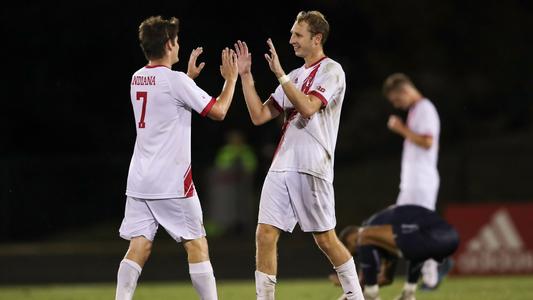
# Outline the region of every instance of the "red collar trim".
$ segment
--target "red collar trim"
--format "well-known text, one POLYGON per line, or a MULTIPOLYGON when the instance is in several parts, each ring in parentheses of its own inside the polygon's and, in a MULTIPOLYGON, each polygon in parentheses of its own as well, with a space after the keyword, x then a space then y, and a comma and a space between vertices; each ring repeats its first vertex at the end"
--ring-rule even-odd
POLYGON ((323 57, 309 66, 304 68, 308 69, 312 67, 315 66, 328 57, 326 56, 323 57))
POLYGON ((168 68, 167 66, 163 65, 146 65, 145 68, 149 68, 149 69, 153 68, 162 67, 168 68))

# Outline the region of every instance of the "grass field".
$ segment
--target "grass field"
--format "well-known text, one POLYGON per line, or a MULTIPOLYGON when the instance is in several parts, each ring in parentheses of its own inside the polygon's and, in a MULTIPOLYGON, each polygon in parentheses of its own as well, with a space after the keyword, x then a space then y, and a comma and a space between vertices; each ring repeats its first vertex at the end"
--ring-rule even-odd
MULTIPOLYGON (((510 299, 515 300, 533 300, 533 277, 487 277, 465 278, 448 278, 437 291, 429 292, 420 291, 416 294, 418 300, 454 299, 483 300, 510 299)), ((82 285, 55 285, 33 286, 6 286, 0 287, 0 299, 20 300, 25 299, 63 300, 72 299, 88 300, 113 299, 114 295, 114 284, 84 284, 82 285)), ((333 286, 325 280, 281 280, 277 286, 277 300, 296 300, 300 299, 313 300, 335 300, 340 294, 340 289, 333 286)), ((135 300, 146 299, 198 299, 192 287, 188 282, 176 283, 141 283, 136 290, 135 300)), ((219 298, 223 300, 242 299, 255 299, 255 288, 252 281, 220 281, 218 285, 219 291, 219 298)), ((397 282, 392 286, 381 289, 381 296, 383 300, 393 299, 396 294, 401 290, 402 284, 399 277, 397 282)))

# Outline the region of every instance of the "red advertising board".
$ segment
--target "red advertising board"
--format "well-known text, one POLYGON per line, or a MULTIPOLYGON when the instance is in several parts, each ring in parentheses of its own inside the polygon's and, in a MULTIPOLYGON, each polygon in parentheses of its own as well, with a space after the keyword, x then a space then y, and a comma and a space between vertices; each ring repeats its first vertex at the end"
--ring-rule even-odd
POLYGON ((529 274, 533 273, 533 203, 499 204, 490 204, 449 205, 445 212, 445 218, 458 230, 461 240, 460 246, 454 255, 455 264, 454 273, 465 275, 529 274))

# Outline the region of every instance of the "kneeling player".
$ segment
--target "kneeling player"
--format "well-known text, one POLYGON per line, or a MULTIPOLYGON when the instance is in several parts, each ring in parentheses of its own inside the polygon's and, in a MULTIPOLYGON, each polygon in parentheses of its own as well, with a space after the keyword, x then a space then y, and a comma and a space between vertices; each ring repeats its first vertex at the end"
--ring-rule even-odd
POLYGON ((441 262, 456 251, 459 243, 459 236, 455 229, 445 221, 435 212, 419 206, 411 205, 392 206, 375 214, 371 218, 364 222, 362 227, 349 226, 342 231, 340 235, 341 240, 353 254, 357 254, 361 267, 361 284, 364 288, 364 295, 367 300, 379 299, 379 285, 386 285, 392 282, 397 259, 401 256, 408 261, 407 280, 401 295, 395 299, 400 300, 414 300, 416 287, 424 261, 431 258, 441 262))

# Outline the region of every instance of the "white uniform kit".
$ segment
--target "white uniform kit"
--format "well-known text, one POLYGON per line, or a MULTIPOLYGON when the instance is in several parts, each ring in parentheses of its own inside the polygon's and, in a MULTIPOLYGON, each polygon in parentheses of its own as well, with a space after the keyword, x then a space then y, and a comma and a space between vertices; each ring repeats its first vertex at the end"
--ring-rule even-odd
POLYGON ((433 140, 431 148, 425 149, 406 139, 404 143, 402 156, 401 173, 400 193, 397 200, 397 205, 416 205, 424 207, 431 210, 435 210, 436 203, 440 180, 437 166, 439 146, 440 122, 438 114, 433 104, 427 99, 422 99, 409 109, 407 121, 407 125, 410 130, 419 135, 431 136, 433 140))
POLYGON ((293 83, 305 94, 315 96, 321 100, 323 106, 319 111, 309 118, 304 118, 294 108, 280 85, 270 97, 277 109, 286 116, 279 144, 274 155, 273 161, 263 186, 260 203, 258 223, 273 225, 282 230, 291 232, 297 222, 304 232, 320 232, 332 229, 336 226, 333 179, 334 154, 343 100, 345 92, 345 74, 340 65, 332 59, 325 57, 309 67, 303 66, 293 71, 288 75, 293 83))
POLYGON ((200 203, 192 180, 191 165, 191 125, 192 109, 206 117, 216 100, 198 87, 186 74, 172 70, 164 66, 145 66, 133 75, 131 83, 131 100, 134 112, 137 137, 128 175, 126 195, 127 195, 125 214, 120 230, 120 236, 128 240, 134 237, 143 236, 150 240, 154 239, 159 223, 163 226, 176 241, 196 239, 205 236, 200 203))
MULTIPOLYGON (((406 139, 404 145, 402 156, 401 175, 400 192, 397 201, 397 205, 414 205, 421 206, 434 211, 435 210, 440 181, 437 165, 439 148, 440 120, 436 109, 432 103, 427 99, 422 99, 409 109, 407 121, 407 125, 410 130, 420 135, 431 136, 433 140, 433 144, 429 149, 425 149, 406 139)), ((438 263, 432 259, 425 260, 422 270, 423 282, 428 286, 436 286, 438 283, 438 263)))

